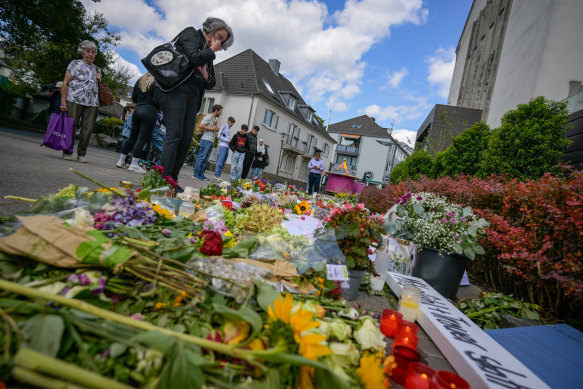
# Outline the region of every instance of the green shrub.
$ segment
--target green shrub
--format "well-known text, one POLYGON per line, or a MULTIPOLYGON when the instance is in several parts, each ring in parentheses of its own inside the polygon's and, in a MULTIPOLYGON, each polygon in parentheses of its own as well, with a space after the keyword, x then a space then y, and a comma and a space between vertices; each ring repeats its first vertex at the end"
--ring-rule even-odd
POLYGON ((501 126, 492 132, 487 149, 481 162, 478 174, 483 177, 492 173, 501 174, 509 174, 521 180, 531 179, 536 180, 548 172, 553 173, 558 173, 558 165, 566 149, 572 142, 566 139, 568 113, 566 109, 566 103, 550 101, 541 96, 531 100, 528 104, 521 104, 514 110, 509 111, 503 116, 501 126))
POLYGON ((431 155, 424 150, 416 150, 413 154, 409 156, 402 162, 397 165, 392 172, 390 180, 392 184, 396 184, 409 178, 414 180, 418 179, 421 175, 430 176, 431 174, 433 162, 431 155))
POLYGON ((115 127, 119 126, 123 126, 123 122, 118 118, 114 117, 109 117, 111 118, 105 118, 100 120, 95 123, 94 130, 95 133, 102 133, 107 135, 111 135, 114 128, 115 127))
POLYGON ((443 152, 436 155, 432 171, 432 176, 437 177, 450 176, 454 177, 460 174, 473 175, 477 173, 481 161, 487 148, 491 133, 489 126, 483 122, 478 122, 457 136, 451 141, 454 143, 443 152))

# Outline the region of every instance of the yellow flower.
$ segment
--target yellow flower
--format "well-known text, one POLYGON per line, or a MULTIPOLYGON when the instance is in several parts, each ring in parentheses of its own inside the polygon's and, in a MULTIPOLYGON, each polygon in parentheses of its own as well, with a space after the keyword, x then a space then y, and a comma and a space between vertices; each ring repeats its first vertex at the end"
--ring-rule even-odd
MULTIPOLYGON (((297 312, 290 317, 290 321, 289 323, 293 330, 294 334, 294 339, 296 343, 300 344, 301 336, 302 333, 313 328, 320 327, 321 323, 313 320, 314 316, 313 312, 300 308, 297 312)), ((324 340, 326 339, 324 336, 324 340)))
POLYGON ((318 357, 332 354, 331 353, 331 349, 326 345, 321 343, 326 341, 326 336, 319 334, 308 334, 301 337, 298 342, 299 346, 299 354, 308 359, 316 361, 318 357))
POLYGON ((312 382, 312 377, 314 373, 314 368, 309 366, 301 366, 300 371, 300 377, 298 385, 298 389, 314 389, 314 386, 312 382))
POLYGON ((381 360, 372 354, 362 355, 360 362, 360 366, 357 370, 357 373, 365 389, 384 389, 390 385, 384 374, 381 364, 381 360))
POLYGON ((310 211, 310 206, 308 202, 306 201, 302 201, 297 205, 295 207, 296 212, 300 215, 304 214, 306 212, 310 211))
POLYGON ((161 204, 152 204, 152 209, 158 214, 167 219, 173 220, 175 217, 175 213, 162 207, 161 204))
POLYGON ((245 340, 248 336, 249 332, 249 324, 245 321, 237 321, 235 322, 227 322, 224 326, 223 330, 224 334, 224 342, 230 345, 238 344, 245 340))
POLYGON ((101 187, 99 187, 95 190, 99 191, 97 192, 110 193, 111 190, 112 191, 117 192, 118 190, 118 188, 116 187, 110 187, 109 190, 105 188, 101 187))
POLYGON ((234 240, 234 234, 229 230, 227 230, 223 235, 223 237, 226 237, 231 239, 226 242, 223 247, 226 248, 230 248, 234 246, 237 242, 235 238, 234 240))
POLYGON ((169 305, 166 303, 158 302, 155 304, 155 308, 157 309, 161 309, 169 305))
POLYGON ((276 300, 274 300, 273 307, 269 306, 268 309, 268 315, 273 321, 280 320, 288 324, 290 323, 291 310, 293 305, 293 298, 288 292, 283 300, 280 294, 276 300))
POLYGON ((260 350, 265 350, 265 346, 262 340, 258 338, 256 338, 252 340, 248 345, 251 350, 259 351, 260 350))

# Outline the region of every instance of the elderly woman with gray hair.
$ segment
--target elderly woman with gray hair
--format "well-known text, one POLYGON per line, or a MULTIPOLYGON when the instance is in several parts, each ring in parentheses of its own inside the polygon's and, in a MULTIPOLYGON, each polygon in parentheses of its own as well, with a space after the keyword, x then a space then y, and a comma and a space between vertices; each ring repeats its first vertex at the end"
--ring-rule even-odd
MULTIPOLYGON (((213 62, 219 50, 225 50, 233 44, 234 36, 230 27, 221 19, 210 17, 203 24, 202 29, 197 30, 192 27, 188 27, 178 34, 175 44, 176 50, 187 57, 192 67, 196 68, 195 73, 173 90, 166 91, 162 90, 160 104, 166 124, 166 141, 162 151, 161 164, 164 169, 164 174, 170 176, 178 182, 178 176, 189 151, 195 126, 196 117, 201 105, 205 90, 212 89, 216 82, 214 71, 213 62)), ((176 191, 180 192, 182 188, 178 186, 176 191)))
MULTIPOLYGON (((101 80, 101 72, 99 68, 93 64, 97 53, 97 47, 92 41, 84 40, 78 45, 78 53, 82 55, 82 60, 72 60, 67 68, 61 92, 61 103, 60 107, 61 111, 66 111, 68 116, 74 119, 76 129, 81 118, 81 126, 80 137, 77 149, 77 157, 78 161, 83 163, 87 162, 86 157, 86 153, 92 129, 97 116, 99 103, 98 94, 98 81, 101 80)), ((63 150, 62 158, 66 160, 72 160, 72 155, 63 150)))

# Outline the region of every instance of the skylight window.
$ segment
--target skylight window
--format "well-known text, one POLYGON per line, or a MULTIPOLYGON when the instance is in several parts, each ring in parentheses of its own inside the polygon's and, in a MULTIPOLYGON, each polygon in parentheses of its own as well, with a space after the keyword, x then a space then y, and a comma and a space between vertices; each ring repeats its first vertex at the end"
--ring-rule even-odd
POLYGON ((263 80, 263 82, 268 90, 269 90, 270 93, 274 94, 274 92, 270 84, 265 80, 263 80))
POLYGON ((353 123, 352 128, 361 128, 364 126, 361 124, 354 124, 353 123))

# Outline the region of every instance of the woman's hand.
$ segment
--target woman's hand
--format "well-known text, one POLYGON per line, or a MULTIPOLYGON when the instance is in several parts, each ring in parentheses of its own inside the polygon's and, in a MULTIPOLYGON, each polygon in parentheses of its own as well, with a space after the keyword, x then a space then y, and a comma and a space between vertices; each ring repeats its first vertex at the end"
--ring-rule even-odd
POLYGON ((60 107, 61 112, 65 112, 67 111, 67 107, 66 102, 65 104, 61 104, 60 107))
POLYGON ((220 39, 218 39, 213 35, 211 39, 210 48, 215 52, 219 51, 222 47, 222 43, 220 39))
POLYGON ((209 80, 209 76, 207 70, 206 65, 202 65, 197 67, 202 76, 205 81, 207 81, 209 80))

